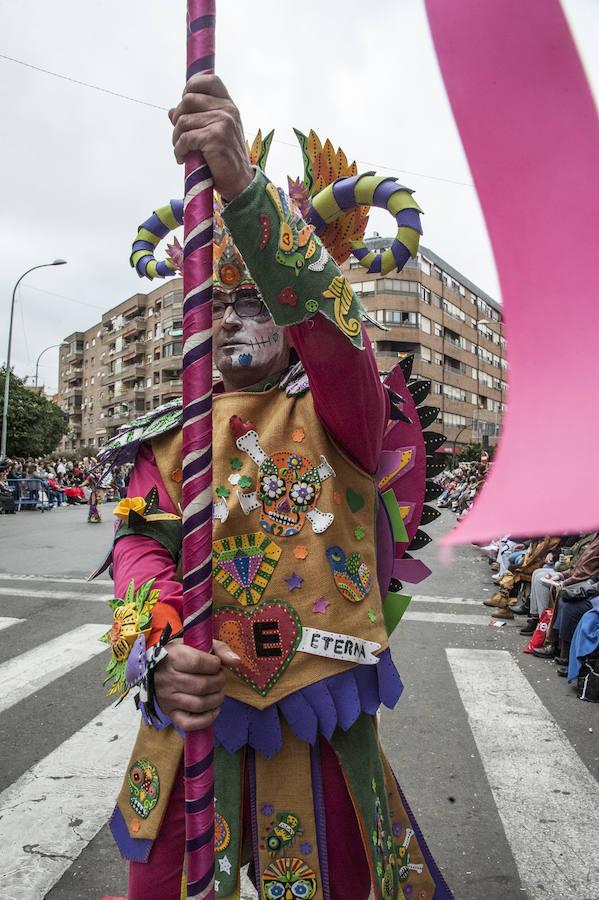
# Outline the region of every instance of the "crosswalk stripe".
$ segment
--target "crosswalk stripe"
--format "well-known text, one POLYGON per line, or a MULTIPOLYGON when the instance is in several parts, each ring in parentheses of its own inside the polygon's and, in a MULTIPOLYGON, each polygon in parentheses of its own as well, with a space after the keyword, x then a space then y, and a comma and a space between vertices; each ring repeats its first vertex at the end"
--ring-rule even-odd
MULTIPOLYGON (((76 592, 66 592, 42 589, 41 590, 31 589, 0 587, 0 596, 15 597, 24 597, 34 599, 38 597, 57 600, 90 601, 96 601, 103 602, 109 598, 107 594, 100 595, 96 593, 76 592)), ((111 593, 110 597, 114 596, 111 593)))
POLYGON ((458 597, 444 597, 421 595, 412 595, 412 602, 421 603, 458 605, 463 606, 468 605, 481 606, 481 600, 458 597))
POLYGON ((9 617, 0 617, 0 630, 5 629, 17 624, 22 623, 24 619, 9 617))
POLYGON ((0 683, 2 687, 0 694, 0 712, 4 711, 108 648, 97 639, 106 630, 106 626, 98 624, 85 624, 20 655, 0 664, 0 683))
POLYGON ((420 611, 408 609, 404 614, 401 622, 410 621, 427 622, 433 624, 451 624, 477 626, 482 625, 487 625, 489 620, 488 616, 480 614, 476 615, 472 614, 447 613, 420 611))
POLYGON ((470 650, 447 648, 446 652, 512 853, 528 896, 533 900, 558 900, 566 896, 584 898, 599 897, 599 858, 594 850, 599 832, 599 786, 507 651, 470 650))
POLYGON ((32 575, 12 574, 2 573, 0 576, 0 582, 9 582, 16 581, 50 583, 54 582, 57 583, 86 585, 90 589, 94 589, 103 590, 110 589, 111 584, 105 580, 95 581, 89 581, 85 578, 80 578, 64 576, 32 575))
POLYGON ((128 701, 119 706, 107 709, 24 774, 0 795, 0 846, 2 850, 2 869, 0 873, 0 896, 6 900, 42 900, 106 822, 110 816, 129 757, 138 725, 138 717, 128 701))

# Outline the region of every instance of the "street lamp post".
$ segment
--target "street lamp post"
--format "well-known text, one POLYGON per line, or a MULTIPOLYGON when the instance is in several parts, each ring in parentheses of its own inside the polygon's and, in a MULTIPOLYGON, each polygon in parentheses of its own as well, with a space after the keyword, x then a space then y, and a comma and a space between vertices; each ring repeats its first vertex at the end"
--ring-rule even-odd
POLYGON ((60 343, 55 345, 51 345, 43 349, 39 355, 36 361, 35 374, 35 387, 38 388, 38 380, 39 364, 40 360, 44 353, 51 349, 68 346, 64 343, 60 343))
POLYGON ((4 393, 4 401, 2 417, 2 427, 0 449, 0 460, 6 459, 7 432, 8 406, 9 401, 10 381, 10 371, 14 309, 17 289, 20 283, 26 275, 35 270, 40 268, 66 264, 66 260, 56 258, 53 262, 32 267, 22 274, 17 281, 13 289, 12 295, 9 328, 7 356, 6 363, 4 393))

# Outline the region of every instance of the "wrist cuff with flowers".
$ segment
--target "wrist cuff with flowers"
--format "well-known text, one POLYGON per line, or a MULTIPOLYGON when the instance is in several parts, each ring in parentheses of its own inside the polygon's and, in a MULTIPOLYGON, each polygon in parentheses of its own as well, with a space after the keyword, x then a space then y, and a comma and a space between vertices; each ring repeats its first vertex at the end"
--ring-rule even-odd
POLYGON ((142 638, 145 646, 146 635, 152 631, 152 611, 159 597, 160 591, 152 588, 155 579, 150 579, 142 584, 136 592, 134 580, 129 583, 124 599, 116 598, 110 599, 108 603, 113 612, 113 620, 111 628, 99 639, 110 646, 112 653, 106 668, 106 678, 103 684, 108 685, 107 696, 117 695, 121 700, 127 695, 130 686, 126 677, 129 660, 133 647, 142 638))
POLYGON ((158 489, 154 486, 146 497, 123 498, 115 509, 114 515, 122 520, 115 534, 115 542, 123 537, 133 535, 150 537, 166 548, 173 558, 175 565, 179 564, 182 547, 182 540, 181 517, 177 515, 160 510, 158 506, 158 489))

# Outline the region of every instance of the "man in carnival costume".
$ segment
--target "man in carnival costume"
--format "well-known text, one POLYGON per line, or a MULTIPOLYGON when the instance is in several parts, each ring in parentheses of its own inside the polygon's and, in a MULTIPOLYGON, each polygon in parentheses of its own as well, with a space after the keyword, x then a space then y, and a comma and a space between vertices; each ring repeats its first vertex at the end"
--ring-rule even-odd
MULTIPOLYGON (((130 862, 129 900, 179 900, 185 851, 182 733, 214 723, 216 892, 219 897, 239 897, 239 870, 247 862, 260 897, 266 900, 385 900, 452 897, 428 850, 380 747, 375 714, 382 703, 393 709, 402 685, 389 653, 387 636, 401 613, 400 577, 420 581, 422 564, 404 554, 427 540, 417 526, 434 515, 423 502, 436 494, 426 483, 427 456, 443 438, 421 433, 435 411, 415 408, 427 392, 406 383, 400 368, 383 385, 361 319, 363 309, 337 265, 353 252, 372 272, 401 268, 418 247, 419 211, 409 191, 391 179, 358 176, 341 151, 298 133, 306 164, 304 182, 290 182, 290 198, 271 184, 263 173, 271 137, 256 139, 248 155, 237 110, 219 78, 198 75, 189 82, 180 105, 170 113, 176 159, 200 150, 211 170, 216 192, 214 251, 214 360, 223 380, 215 386, 213 417, 213 494, 214 654, 205 654, 182 643, 182 588, 180 577, 181 404, 177 401, 125 427, 99 456, 106 469, 135 459, 127 500, 121 501, 113 554, 115 590, 113 629, 104 637, 114 651, 108 670, 112 693, 124 694, 137 684, 143 721, 110 825, 121 851, 130 862), (398 238, 385 254, 370 253, 363 241, 368 204, 387 207, 398 221, 398 238)), ((175 274, 177 252, 159 264, 152 248, 180 219, 182 210, 171 203, 141 227, 131 258, 141 275, 175 274)))

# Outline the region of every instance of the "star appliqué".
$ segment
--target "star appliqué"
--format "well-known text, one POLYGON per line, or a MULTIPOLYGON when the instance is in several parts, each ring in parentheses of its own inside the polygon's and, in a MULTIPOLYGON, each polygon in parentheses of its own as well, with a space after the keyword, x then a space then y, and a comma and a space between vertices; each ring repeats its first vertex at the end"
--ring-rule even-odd
POLYGON ((219 871, 227 874, 231 874, 231 863, 226 855, 218 860, 219 866, 219 871))
POLYGON ((318 614, 326 614, 327 610, 331 603, 322 596, 314 601, 313 608, 313 613, 318 614))
POLYGON ((294 573, 292 573, 290 577, 284 578, 289 587, 289 591, 302 588, 303 582, 303 578, 294 573))

